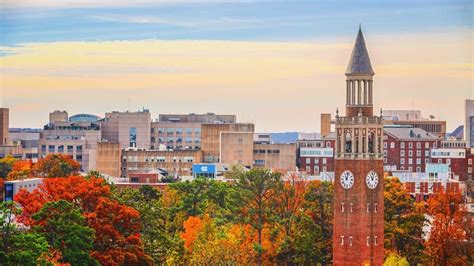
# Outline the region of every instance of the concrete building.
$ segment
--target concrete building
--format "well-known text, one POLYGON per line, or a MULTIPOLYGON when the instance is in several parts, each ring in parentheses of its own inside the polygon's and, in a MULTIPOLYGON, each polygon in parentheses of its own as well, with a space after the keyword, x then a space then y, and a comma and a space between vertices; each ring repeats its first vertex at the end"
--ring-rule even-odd
POLYGON ((201 124, 205 123, 218 124, 236 123, 236 115, 221 115, 212 113, 198 114, 190 113, 192 114, 160 114, 158 120, 151 123, 151 149, 159 149, 160 145, 165 147, 168 149, 201 149, 201 124))
POLYGON ((465 112, 464 137, 467 143, 468 147, 473 148, 474 148, 474 99, 466 99, 465 104, 465 112))
POLYGON ((38 144, 42 130, 41 129, 23 128, 11 128, 9 131, 10 139, 14 146, 21 146, 23 151, 21 159, 26 160, 31 160, 35 163, 38 159, 38 144))
POLYGON ((307 134, 301 136, 297 143, 297 165, 300 171, 308 175, 312 176, 325 175, 334 171, 334 151, 336 136, 334 132, 324 137, 318 134, 311 135, 307 134))
POLYGON ((253 150, 253 146, 254 124, 248 123, 235 123, 231 124, 201 124, 202 145, 201 149, 204 157, 203 161, 207 163, 239 163, 246 166, 251 167, 253 162, 252 158, 253 150))
POLYGON ((95 170, 99 171, 101 173, 112 177, 117 178, 121 176, 121 151, 120 144, 106 141, 102 141, 97 143, 97 147, 96 166, 95 170))
POLYGON ((56 110, 49 114, 49 124, 52 124, 60 122, 67 122, 68 120, 68 114, 66 111, 62 111, 56 110))
POLYGON ((150 128, 151 116, 148 110, 144 109, 145 110, 134 112, 121 112, 115 111, 110 113, 106 113, 104 119, 100 120, 100 124, 102 133, 102 138, 110 142, 114 142, 119 143, 121 148, 124 149, 129 147, 133 147, 141 149, 150 149, 150 128))
POLYGON ((3 145, 8 145, 9 143, 9 109, 7 108, 0 108, 0 146, 3 145))
POLYGON ((422 129, 437 136, 441 138, 445 138, 447 133, 446 125, 446 121, 439 120, 435 120, 433 115, 428 118, 422 117, 420 110, 383 110, 384 124, 389 125, 398 125, 409 126, 422 129))
POLYGON ((69 155, 81 165, 81 170, 86 172, 96 168, 96 158, 97 142, 101 140, 101 131, 98 123, 86 122, 69 122, 65 116, 61 116, 61 120, 57 118, 57 114, 54 114, 52 121, 54 122, 44 126, 43 132, 40 135, 38 142, 39 158, 43 158, 50 154, 64 154, 69 155), (63 121, 65 117, 67 121, 63 121))
POLYGON ((188 176, 192 176, 192 165, 195 163, 202 163, 202 152, 198 150, 184 150, 166 151, 143 149, 128 148, 121 151, 121 177, 128 177, 133 173, 146 173, 151 171, 162 170, 168 174, 166 175, 173 177, 188 176))
POLYGON ((254 143, 253 148, 253 168, 263 167, 274 170, 291 171, 296 171, 296 143, 285 144, 263 143, 254 143))
POLYGON ((28 191, 29 192, 31 192, 43 183, 43 178, 29 178, 31 179, 16 180, 4 181, 3 185, 4 191, 5 192, 1 194, 2 196, 2 200, 7 201, 13 201, 14 197, 20 190, 20 189, 24 189, 28 191))

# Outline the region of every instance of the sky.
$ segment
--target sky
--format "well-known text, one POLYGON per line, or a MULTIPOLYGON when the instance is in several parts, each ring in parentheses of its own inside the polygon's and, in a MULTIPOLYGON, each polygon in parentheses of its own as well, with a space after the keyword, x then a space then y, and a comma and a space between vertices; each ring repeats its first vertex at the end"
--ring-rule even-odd
POLYGON ((348 62, 360 23, 374 69, 374 100, 376 109, 420 109, 424 116, 434 115, 438 119, 447 120, 449 132, 463 123, 464 99, 474 98, 474 60, 473 1, 233 1, 69 0, 0 0, 0 72, 1 106, 10 108, 10 127, 41 127, 48 122, 48 113, 55 110, 67 110, 69 114, 90 113, 104 117, 104 112, 149 109, 155 119, 161 113, 200 113, 211 112, 236 115, 241 122, 254 122, 258 132, 319 131, 319 113, 335 113, 336 108, 343 109, 345 102, 345 68, 348 62))

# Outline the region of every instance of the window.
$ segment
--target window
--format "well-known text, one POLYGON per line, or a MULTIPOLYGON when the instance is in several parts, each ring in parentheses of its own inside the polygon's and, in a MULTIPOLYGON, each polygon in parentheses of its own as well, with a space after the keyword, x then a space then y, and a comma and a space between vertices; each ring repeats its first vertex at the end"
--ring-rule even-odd
POLYGON ((429 150, 425 150, 425 157, 429 157, 430 155, 430 151, 429 150))
POLYGON ((387 150, 384 150, 383 153, 384 157, 387 157, 387 150))
POLYGON ((395 143, 393 142, 390 143, 390 148, 393 149, 395 148, 395 143))
POLYGON ((315 173, 319 173, 319 166, 314 166, 314 171, 315 173))
POLYGON ((349 236, 349 246, 352 246, 352 238, 353 240, 352 236, 349 236))
POLYGON ((183 129, 181 128, 176 128, 176 133, 177 135, 181 135, 183 131, 183 129))
POLYGON ((323 158, 322 161, 323 164, 327 164, 327 159, 325 158, 323 158))
POLYGON ((438 163, 441 164, 442 163, 442 159, 438 159, 438 163))
POLYGON ((468 164, 471 165, 472 163, 472 159, 468 159, 468 164))
POLYGON ((387 158, 382 159, 384 160, 384 164, 387 164, 388 161, 387 158))
POLYGON ((426 164, 430 163, 430 159, 426 158, 425 160, 425 164, 426 164))
POLYGON ((416 148, 419 149, 421 148, 421 142, 417 142, 416 144, 416 148))
POLYGON ((413 142, 409 142, 409 147, 410 149, 413 148, 413 142))
POLYGON ((76 152, 82 152, 82 145, 78 145, 77 147, 76 145, 76 152))
POLYGON ((50 153, 54 153, 55 151, 55 146, 54 145, 50 145, 48 146, 48 150, 50 153))
POLYGON ((377 213, 377 208, 378 204, 376 203, 374 203, 374 213, 377 213))
POLYGON ((416 168, 416 172, 419 172, 417 173, 421 172, 421 167, 419 166, 417 167, 416 168))
POLYGON ((367 206, 367 213, 370 213, 370 203, 368 203, 367 206))
POLYGON ((341 203, 341 212, 344 213, 345 212, 344 203, 341 203))
POLYGON ((374 245, 377 245, 377 236, 374 236, 374 245))
POLYGON ((76 155, 76 160, 81 161, 82 159, 82 155, 76 155))
POLYGON ((421 155, 421 150, 417 150, 416 153, 417 157, 420 157, 421 155))
POLYGON ((306 164, 310 164, 311 162, 311 158, 306 158, 306 164))
POLYGON ((238 144, 243 144, 243 139, 241 138, 238 139, 238 144))
POLYGON ((471 174, 472 172, 472 167, 468 167, 468 173, 471 174))
POLYGON ((367 246, 370 246, 370 236, 368 236, 367 239, 367 246))
POLYGON ((201 128, 195 128, 195 133, 200 133, 201 132, 201 128))
POLYGON ((353 210, 353 203, 350 203, 350 211, 352 214, 353 210))
POLYGON ((326 147, 329 148, 331 147, 331 142, 327 141, 326 143, 326 147))
POLYGON ((446 159, 446 164, 450 165, 451 163, 451 159, 446 159))
POLYGON ((429 149, 429 145, 430 147, 429 143, 430 142, 425 142, 425 149, 429 149))
POLYGON ((341 239, 340 244, 343 245, 344 245, 344 236, 341 236, 340 239, 341 239))
POLYGON ((405 147, 405 143, 403 142, 400 143, 400 148, 404 149, 405 147))
POLYGON ((411 158, 408 159, 408 163, 409 165, 413 164, 413 159, 411 158))
POLYGON ((400 156, 403 157, 405 156, 405 151, 404 150, 400 150, 400 156))
POLYGON ((58 151, 59 153, 63 153, 64 151, 64 145, 59 145, 58 147, 58 151))
POLYGON ((410 172, 414 170, 413 169, 411 165, 409 168, 408 166, 408 169, 410 172))
POLYGON ((387 142, 385 142, 383 143, 384 149, 387 149, 388 145, 387 142))
POLYGON ((46 145, 41 145, 41 150, 42 152, 46 152, 46 145))
POLYGON ((306 166, 306 171, 308 174, 311 170, 310 166, 306 166))
POLYGON ((131 183, 139 183, 139 178, 137 177, 131 177, 130 180, 131 183))
POLYGON ((421 158, 417 158, 416 160, 416 164, 419 165, 421 164, 421 158))
POLYGON ((413 151, 411 150, 409 150, 408 156, 411 157, 413 156, 413 151))
POLYGON ((405 159, 403 158, 400 159, 400 164, 405 164, 405 159))
POLYGON ((433 148, 437 148, 437 143, 435 142, 433 142, 433 146, 432 144, 433 148))
POLYGON ((314 161, 315 164, 319 164, 319 158, 315 158, 314 161))
POLYGON ((136 147, 137 141, 137 131, 136 127, 132 127, 130 128, 129 129, 129 147, 136 147))

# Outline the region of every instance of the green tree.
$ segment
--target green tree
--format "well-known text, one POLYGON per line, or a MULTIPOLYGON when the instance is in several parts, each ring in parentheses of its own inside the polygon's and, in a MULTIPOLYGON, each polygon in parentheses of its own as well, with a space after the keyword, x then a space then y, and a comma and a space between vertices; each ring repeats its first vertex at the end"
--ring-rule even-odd
POLYGON ((317 264, 326 265, 332 263, 332 240, 333 218, 333 186, 331 182, 311 181, 304 196, 304 214, 297 225, 299 234, 295 235, 295 262, 302 264, 317 264))
POLYGON ((243 223, 248 224, 256 230, 258 235, 258 240, 255 244, 255 248, 257 252, 257 261, 258 265, 262 265, 262 254, 264 251, 262 245, 262 232, 265 226, 271 227, 271 225, 274 221, 274 217, 272 204, 276 197, 275 195, 283 189, 283 183, 281 179, 281 173, 273 172, 267 169, 261 169, 255 168, 246 172, 242 172, 236 175, 237 180, 235 185, 237 190, 235 194, 236 198, 240 204, 240 209, 238 215, 238 217, 243 223))
POLYGON ((423 227, 426 221, 424 214, 421 211, 421 206, 417 208, 417 206, 401 182, 395 177, 385 178, 384 185, 384 228, 385 240, 384 245, 385 249, 406 258, 410 264, 416 265, 425 261, 426 257, 424 253, 423 234, 423 227))
POLYGON ((63 200, 52 202, 47 202, 40 211, 31 217, 40 225, 35 226, 35 231, 43 235, 53 249, 60 251, 62 256, 60 262, 65 263, 69 263, 73 265, 99 265, 98 261, 91 257, 89 252, 93 249, 94 230, 87 226, 86 220, 83 216, 78 208, 73 203, 63 200))

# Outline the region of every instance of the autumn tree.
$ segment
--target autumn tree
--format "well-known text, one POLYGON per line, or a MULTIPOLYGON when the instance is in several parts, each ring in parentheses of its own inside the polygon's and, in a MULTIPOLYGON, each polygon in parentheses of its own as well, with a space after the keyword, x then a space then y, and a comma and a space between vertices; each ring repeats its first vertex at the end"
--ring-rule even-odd
POLYGON ((34 175, 38 177, 49 177, 47 178, 56 177, 66 177, 72 175, 74 175, 78 173, 80 169, 80 164, 73 160, 71 156, 67 155, 57 154, 51 154, 42 159, 41 159, 34 165, 33 170, 34 175))
POLYGON ((131 264, 151 264, 149 256, 144 253, 139 233, 141 228, 140 215, 138 211, 130 207, 119 203, 111 197, 110 190, 104 179, 92 177, 88 179, 80 176, 73 176, 65 178, 48 178, 43 180, 43 184, 37 189, 31 192, 22 189, 14 198, 23 207, 23 213, 17 217, 19 221, 27 225, 34 226, 38 225, 39 221, 33 219, 33 215, 39 212, 47 202, 52 202, 62 200, 70 202, 80 209, 82 214, 87 221, 87 225, 95 231, 94 238, 93 248, 91 252, 91 256, 98 260, 102 265, 131 264))
POLYGON ((410 264, 416 265, 424 262, 425 260, 423 237, 423 227, 426 221, 424 214, 422 210, 422 206, 418 206, 398 178, 394 177, 385 178, 384 183, 384 246, 385 249, 407 259, 410 264))
POLYGON ((25 179, 31 177, 32 177, 32 172, 33 164, 31 160, 17 160, 13 163, 11 172, 7 175, 7 180, 18 180, 25 179))
POLYGON ((428 213, 431 217, 431 230, 429 239, 427 243, 427 250, 431 258, 432 263, 436 265, 474 265, 473 255, 474 251, 472 237, 472 222, 468 216, 462 195, 458 192, 451 191, 449 192, 442 190, 437 194, 428 200, 428 213))
POLYGON ((4 158, 1 158, 0 161, 0 178, 6 178, 11 171, 12 171, 13 165, 17 160, 18 159, 16 159, 10 155, 9 155, 4 158))
POLYGON ((264 228, 269 228, 274 221, 274 215, 272 207, 272 204, 275 199, 277 191, 281 191, 283 184, 280 173, 272 172, 267 169, 261 169, 255 168, 249 171, 237 174, 236 186, 237 192, 235 195, 238 201, 241 205, 239 210, 238 217, 244 224, 248 224, 256 230, 258 238, 255 244, 255 248, 257 252, 257 264, 262 266, 262 255, 265 251, 262 245, 263 235, 264 228))

